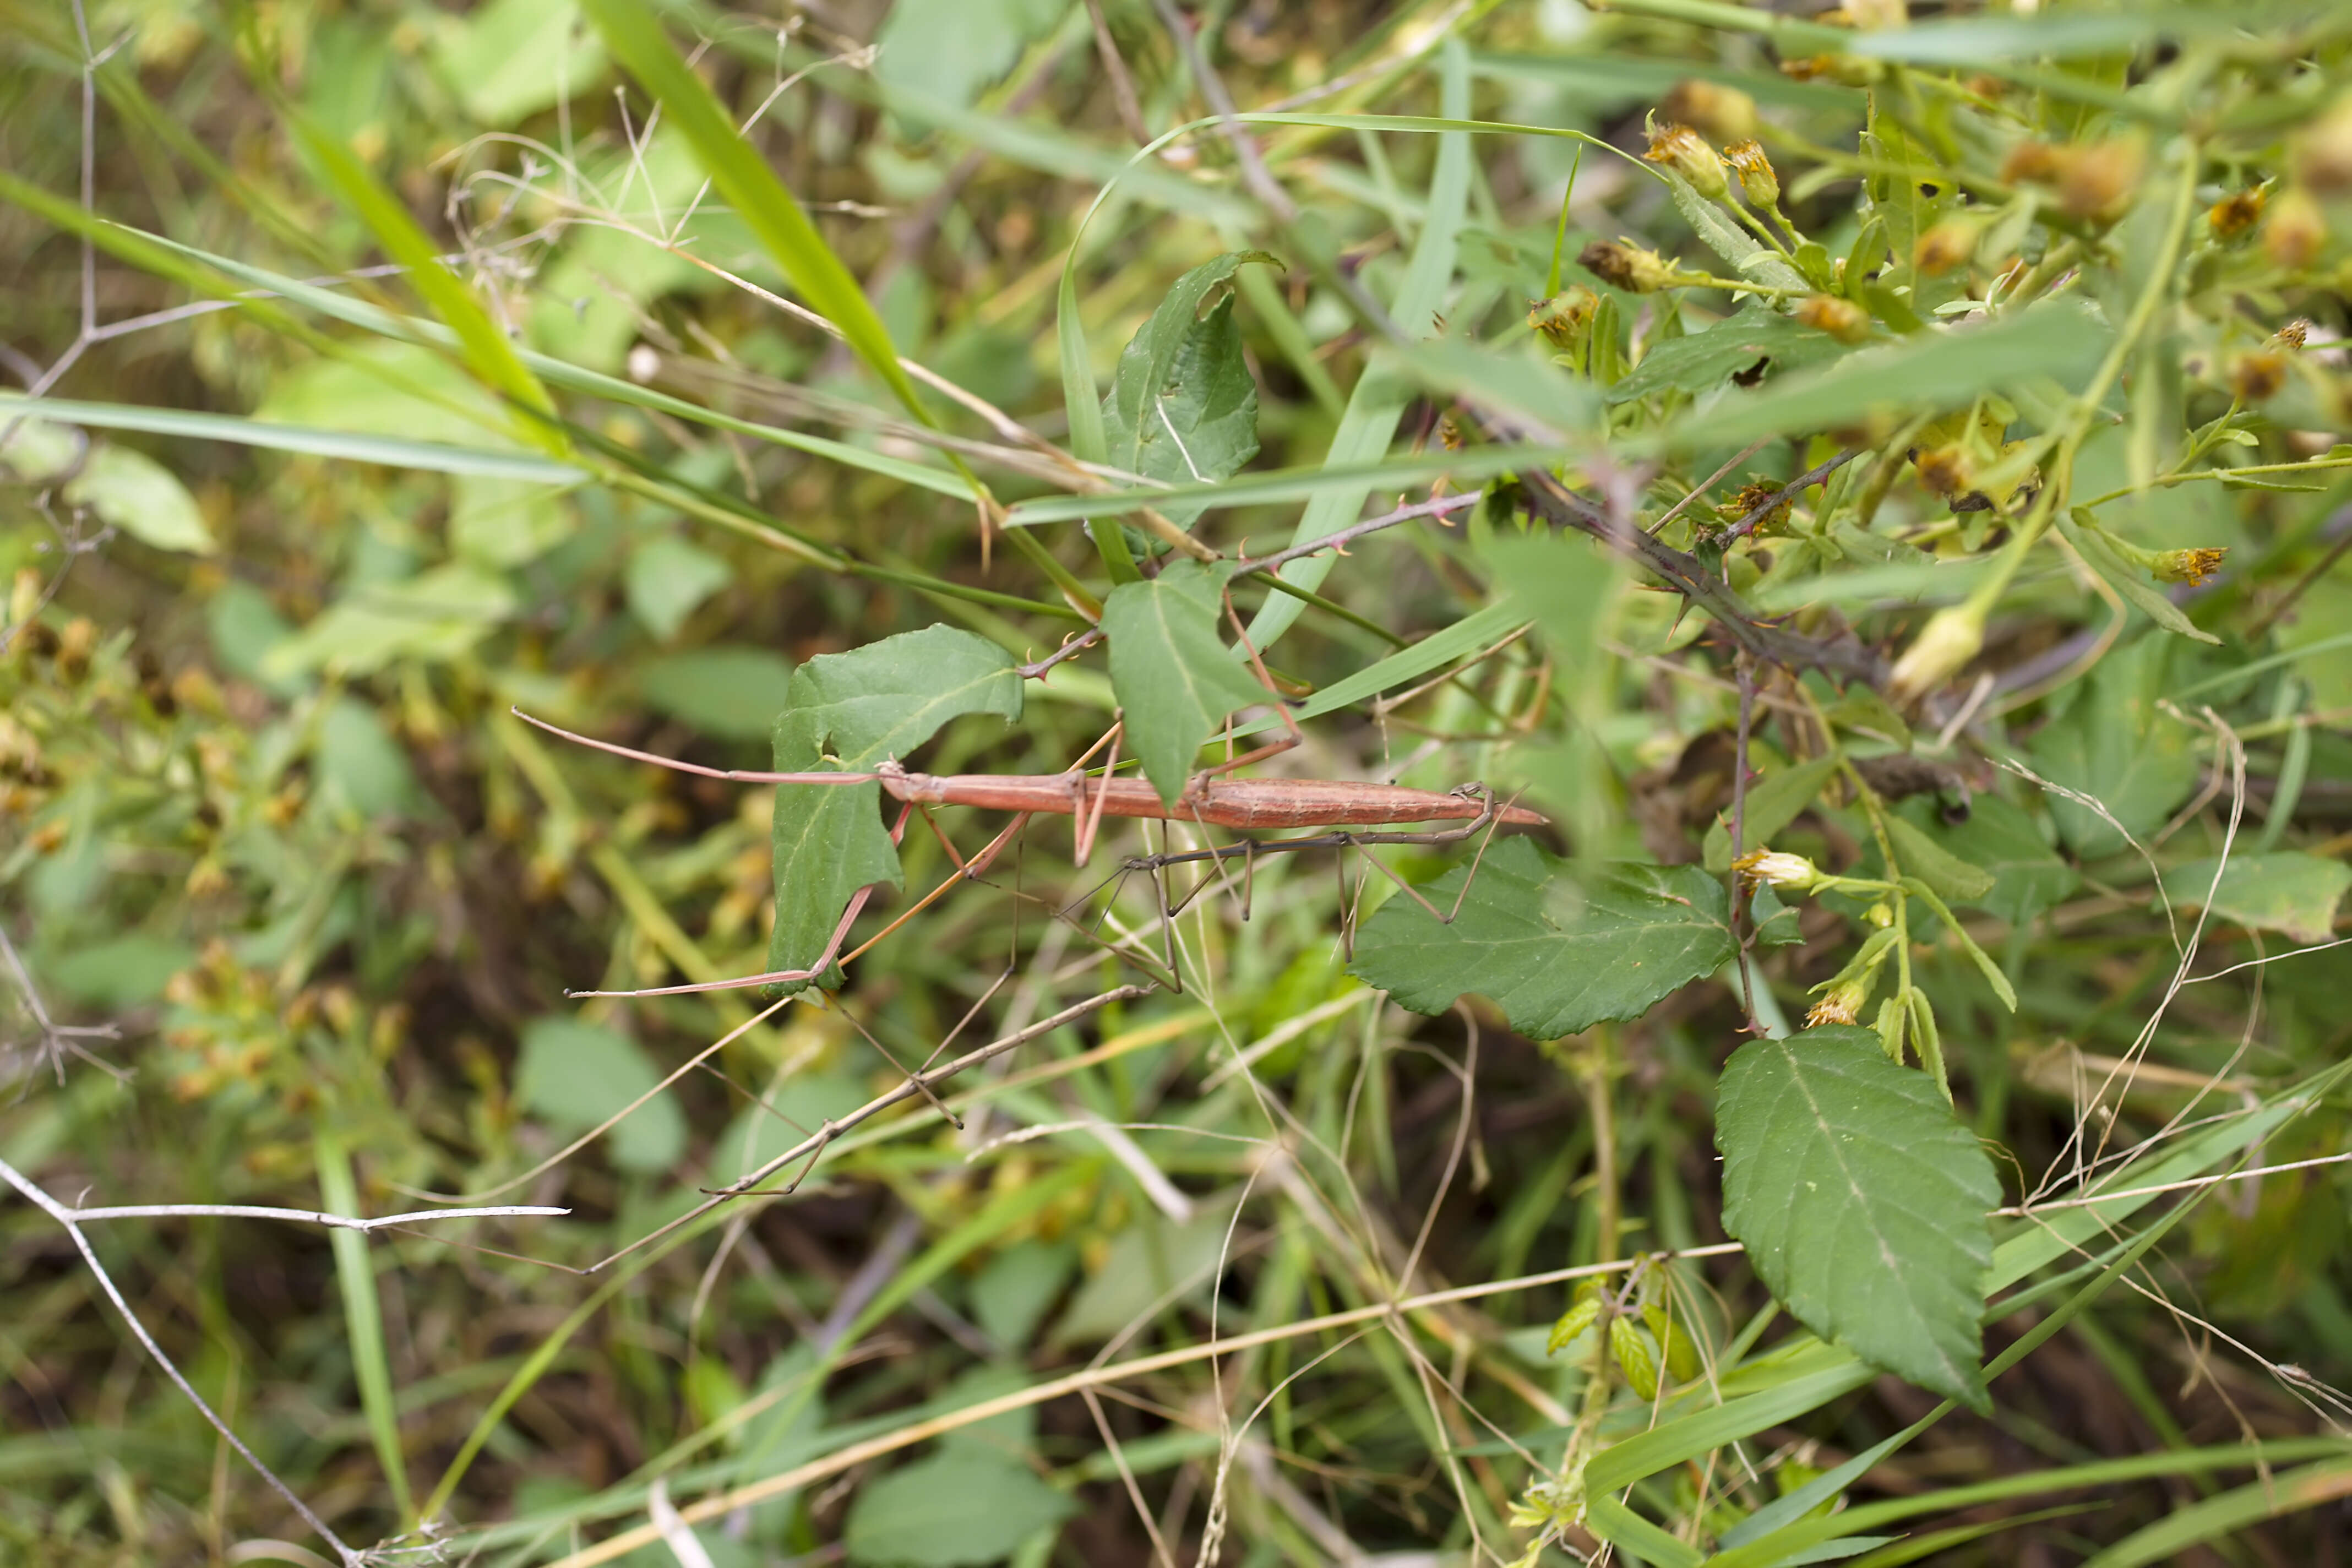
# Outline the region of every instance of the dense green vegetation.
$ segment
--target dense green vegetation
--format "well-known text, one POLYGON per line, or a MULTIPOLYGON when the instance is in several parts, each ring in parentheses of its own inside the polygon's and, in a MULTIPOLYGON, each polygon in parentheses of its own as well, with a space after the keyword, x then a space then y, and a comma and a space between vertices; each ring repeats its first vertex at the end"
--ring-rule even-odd
POLYGON ((680 0, 286 0, 215 7, 11 0, 0 35, 0 247, 10 268, 0 403, 0 1557, 26 1563, 2333 1563, 2352 1489, 2342 898, 2352 879, 2352 13, 2331 4, 1851 5, 1816 17, 1714 0, 898 1, 734 14, 680 0), (1402 824, 1339 816, 1300 780, 1425 791, 1402 824), (1039 776, 1026 819, 905 773, 1039 776), (1237 829, 1244 800, 1311 800, 1278 832, 1237 829))

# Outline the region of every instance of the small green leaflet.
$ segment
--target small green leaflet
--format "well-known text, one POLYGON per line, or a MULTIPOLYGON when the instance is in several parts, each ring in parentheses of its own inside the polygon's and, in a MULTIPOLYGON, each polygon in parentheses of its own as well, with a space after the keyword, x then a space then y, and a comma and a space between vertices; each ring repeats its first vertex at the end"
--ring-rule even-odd
POLYGON ((1800 1322, 1876 1366, 1981 1412, 1990 1409, 1977 1370, 1982 1350, 1979 1320, 1992 1254, 1990 1211, 2000 1196, 1991 1163, 1927 1076, 1889 1062, 1873 1031, 1832 1025, 1787 1038, 1753 1040, 1733 1054, 1719 1081, 1717 1142, 1724 1155, 1725 1230, 1740 1241, 1773 1295, 1800 1322))
POLYGON ((1117 586, 1105 601, 1102 624, 1108 637, 1111 686, 1123 714, 1125 748, 1138 757, 1164 803, 1172 806, 1195 766, 1195 756, 1219 722, 1235 709, 1269 700, 1269 694, 1231 654, 1217 636, 1223 579, 1231 570, 1182 559, 1172 562, 1154 579, 1117 586))
MULTIPOLYGON (((1439 1014, 1467 992, 1486 994, 1500 1005, 1514 1029, 1529 1038, 1548 1039, 1573 1034, 1605 1020, 1632 1019, 1687 982, 1717 970, 1734 952, 1723 886, 1698 868, 1620 864, 1591 888, 1579 887, 1562 862, 1522 838, 1496 841, 1480 864, 1475 883, 1451 926, 1441 924, 1412 900, 1400 897, 1381 907, 1360 934, 1350 972, 1415 1012, 1439 1014)), ((1422 891, 1441 910, 1450 909, 1469 868, 1461 865, 1422 891)))
MULTIPOLYGON (((954 717, 991 712, 1011 722, 1023 712, 1022 683, 1011 655, 971 632, 935 626, 806 662, 793 673, 787 705, 773 729, 774 768, 779 772, 866 772, 885 760, 904 757, 954 717)), ((805 968, 822 955, 850 898, 867 885, 902 885, 897 850, 878 816, 879 784, 778 787, 772 819, 776 921, 768 960, 771 971, 805 968)), ((821 981, 838 984, 837 968, 821 981)))
POLYGON ((1761 308, 1751 308, 1701 331, 1656 343, 1630 375, 1606 391, 1603 401, 1612 405, 1633 401, 1660 391, 1674 390, 1696 394, 1713 389, 1767 358, 1775 371, 1785 371, 1834 357, 1847 350, 1832 335, 1761 308))
MULTIPOLYGON (((1277 258, 1258 250, 1223 254, 1181 276, 1121 354, 1112 390, 1102 404, 1108 462, 1158 483, 1175 485, 1220 481, 1231 476, 1257 453, 1257 388, 1244 358, 1240 332, 1233 318, 1233 274, 1251 261, 1281 266, 1277 258)), ((1208 508, 1204 500, 1164 504, 1160 512, 1181 526, 1188 525, 1208 508)))
POLYGON ((1951 902, 1974 902, 1990 894, 1995 886, 1995 876, 1943 847, 1920 827, 1902 816, 1890 815, 1885 823, 1903 874, 1917 879, 1940 897, 1951 902))
POLYGON ((1953 901, 1978 906, 2012 924, 2021 924, 2068 896, 2080 884, 2080 877, 2047 846, 2031 816, 2002 795, 1982 792, 1975 796, 1969 820, 1954 826, 1936 820, 1932 803, 1917 799, 1903 802, 1896 811, 1932 840, 1964 861, 1992 875, 1992 886, 1982 894, 1953 901))
POLYGON ((2210 858, 2166 873, 2166 886, 2176 904, 2189 907, 2209 906, 2212 914, 2253 929, 2276 931, 2302 943, 2326 942, 2332 932, 2336 910, 2352 879, 2352 869, 2340 861, 2296 851, 2232 855, 2224 868, 2210 858))
POLYGON ((2034 768, 2051 782, 2101 802, 2123 832, 2098 813, 2064 796, 2053 796, 2050 805, 2063 841, 2086 861, 2126 849, 2125 832, 2142 839, 2160 826, 2196 786, 2200 733, 2157 705, 2171 685, 2172 651, 2183 646, 2162 637, 2145 637, 2101 659, 2076 701, 2034 737, 2031 752, 2034 768))

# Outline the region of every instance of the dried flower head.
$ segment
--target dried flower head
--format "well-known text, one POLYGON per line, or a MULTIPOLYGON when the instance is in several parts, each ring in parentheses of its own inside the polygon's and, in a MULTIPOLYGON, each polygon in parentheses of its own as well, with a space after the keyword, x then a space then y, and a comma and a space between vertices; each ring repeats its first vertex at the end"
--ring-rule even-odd
POLYGON ((2293 150, 2295 172, 2301 184, 2323 197, 2336 198, 2352 195, 2352 92, 2339 93, 2331 106, 2295 140, 2293 150))
POLYGON ((2214 204, 2206 215, 2209 227, 2215 239, 2226 242, 2238 239, 2252 230, 2261 218, 2268 199, 2265 187, 2257 186, 2228 194, 2214 204))
POLYGON ((1853 1025, 1857 1023, 1861 1007, 1867 1002, 1872 987, 1870 975, 1831 983, 1825 992, 1808 1012, 1806 1025, 1808 1028, 1830 1025, 1853 1025))
POLYGON ((2150 569, 2157 581, 2200 585, 2220 568, 2227 552, 2227 547, 2207 547, 2155 552, 2150 569))
POLYGON ((1530 327, 1560 353, 1574 353, 1582 346, 1600 301, 1598 294, 1580 285, 1573 285, 1549 300, 1530 301, 1527 318, 1530 327))
POLYGON ((1733 862, 1733 868, 1752 883, 1768 883, 1776 889, 1801 893, 1808 891, 1825 879, 1818 868, 1803 856, 1759 848, 1745 854, 1733 862))
POLYGON ((1793 499, 1783 493, 1783 487, 1770 481, 1751 479, 1715 509, 1726 525, 1735 525, 1758 508, 1778 498, 1776 504, 1759 517, 1751 531, 1759 537, 1784 531, 1791 513, 1793 499))
POLYGON ((2056 183, 2059 205, 2071 216, 2092 223, 2109 224, 2123 216, 2136 200, 2146 172, 2146 145, 2137 138, 2116 138, 2069 149, 2073 153, 2056 183))
POLYGON ((1777 209, 1782 189, 1776 172, 1760 145, 1751 138, 1727 147, 1726 154, 1738 174, 1742 193, 1751 205, 1767 209, 1777 209))
POLYGON ((2319 258, 2327 239, 2327 223, 2319 204, 2306 188, 2297 186, 2290 188, 2271 206, 2263 228, 2264 252, 2273 264, 2289 272, 2307 269, 2319 258))
POLYGON ((2277 350, 2266 348, 2262 350, 2242 352, 2231 356, 2228 363, 2227 381, 2233 396, 2246 403, 2259 403, 2275 396, 2284 386, 2288 367, 2286 355, 2277 350))
POLYGON ((1817 294, 1801 302, 1792 314, 1801 324, 1826 331, 1844 343, 1854 344, 1867 340, 1872 318, 1861 307, 1841 297, 1817 294))
POLYGON ((1723 159, 1698 132, 1678 123, 1654 124, 1649 132, 1649 146, 1643 156, 1645 160, 1674 169, 1703 196, 1719 201, 1727 195, 1728 184, 1723 159))
POLYGON ((1912 455, 1920 480, 1929 489, 1948 500, 1960 495, 1969 489, 1974 478, 1975 465, 1966 447, 1958 442, 1914 451, 1912 455))
POLYGON ((2000 175, 2005 184, 2026 182, 2054 184, 2062 174, 2071 150, 2033 140, 2024 140, 2015 144, 2004 159, 2000 175))
POLYGON ((1675 283, 1677 275, 1674 267, 1658 254, 1622 239, 1617 242, 1593 242, 1583 248, 1578 258, 1580 265, 1611 285, 1635 293, 1654 293, 1675 283))
POLYGON ((2286 323, 2270 340, 2273 344, 2292 351, 2300 351, 2305 344, 2313 324, 2306 319, 2296 319, 2286 323))
POLYGON ((1938 277, 1968 262, 1975 249, 1981 226, 1969 220, 1954 218, 1938 222, 1919 237, 1915 245, 1913 264, 1923 276, 1938 277))
POLYGON ((1734 142, 1753 135, 1758 123, 1757 104, 1751 96, 1738 89, 1688 78, 1674 86, 1661 103, 1661 110, 1669 120, 1699 128, 1714 137, 1734 142))

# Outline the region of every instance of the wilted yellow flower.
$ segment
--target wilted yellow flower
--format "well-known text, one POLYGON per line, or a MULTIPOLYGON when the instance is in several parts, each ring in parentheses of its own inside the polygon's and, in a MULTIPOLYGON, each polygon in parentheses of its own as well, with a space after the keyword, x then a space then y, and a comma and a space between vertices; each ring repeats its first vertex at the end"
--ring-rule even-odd
POLYGON ((2216 239, 2226 241, 2237 239, 2251 230, 2262 216, 2267 199, 2267 191, 2258 186, 2228 194, 2210 208, 2207 216, 2209 228, 2216 239))
POLYGON ((1751 96, 1738 89, 1688 78, 1674 86, 1661 104, 1661 110, 1671 121, 1700 128, 1712 136, 1731 142, 1752 136, 1758 124, 1757 104, 1751 96))
POLYGON ((1779 497, 1777 504, 1760 517, 1751 531, 1760 538, 1784 530, 1790 518, 1793 502, 1791 495, 1783 493, 1783 487, 1766 480, 1749 480, 1715 510, 1727 524, 1736 524, 1757 508, 1779 497))
POLYGON ((2227 552, 2227 547, 2205 547, 2156 552, 2149 569, 2158 581, 2200 585, 2219 570, 2227 552))
POLYGON ((2230 357, 2227 372, 2228 384, 2234 396, 2248 403, 2266 401, 2284 388, 2289 364, 2284 353, 2274 349, 2266 349, 2241 352, 2230 357))
POLYGON ((2290 350, 2301 350, 2305 344, 2312 324, 2308 320, 2297 319, 2287 323, 2270 340, 2273 344, 2290 350))
POLYGON ((2298 186, 2288 189, 2271 207, 2263 231, 2266 256, 2277 268, 2298 272, 2310 267, 2319 258, 2328 236, 2325 214, 2308 190, 2298 186))
POLYGON ((1727 196, 1728 185, 1723 160, 1698 132, 1676 122, 1652 126, 1644 159, 1676 170, 1701 195, 1718 200, 1727 196))
POLYGON ((1652 293, 1673 284, 1678 276, 1676 269, 1659 254, 1621 239, 1617 242, 1594 242, 1584 247, 1578 257, 1579 263, 1608 284, 1637 293, 1652 293))
POLYGON ((1528 325, 1561 353, 1574 353, 1581 347, 1599 303, 1599 295, 1580 285, 1573 285, 1550 300, 1531 302, 1528 313, 1528 325))
POLYGON ((1801 893, 1809 890, 1823 880, 1822 873, 1810 860, 1801 856, 1759 848, 1742 856, 1733 862, 1734 868, 1753 882, 1768 883, 1777 889, 1801 893))
POLYGON ((1975 465, 1966 447, 1958 443, 1950 443, 1932 448, 1916 450, 1912 455, 1920 479, 1928 489, 1948 499, 1965 494, 1974 479, 1975 465))
POLYGON ((1751 205, 1764 209, 1777 209, 1780 195, 1780 187, 1777 174, 1760 145, 1753 140, 1747 140, 1727 147, 1725 153, 1738 174, 1742 193, 1751 205))
POLYGON ((1860 306, 1840 297, 1816 294, 1801 302, 1793 313, 1798 322, 1830 333, 1843 342, 1855 344, 1867 340, 1872 319, 1860 306))
POLYGON ((1866 1003, 1871 992, 1874 972, 1861 976, 1827 983, 1824 993, 1808 1012, 1806 1023, 1808 1028, 1829 1025, 1853 1025, 1857 1023, 1861 1007, 1866 1003))
POLYGON ((1964 605, 1945 608, 1931 618, 1913 644, 1895 663, 1890 678, 1890 695, 1905 705, 1944 685, 1981 650, 1984 627, 1983 613, 1964 605))

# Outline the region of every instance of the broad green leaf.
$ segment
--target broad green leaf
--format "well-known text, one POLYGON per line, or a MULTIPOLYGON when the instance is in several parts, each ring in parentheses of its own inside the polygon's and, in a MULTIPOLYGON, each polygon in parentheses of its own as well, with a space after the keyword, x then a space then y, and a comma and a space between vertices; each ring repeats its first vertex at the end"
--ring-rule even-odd
POLYGON ((2340 860, 2294 851, 2231 855, 2224 868, 2215 858, 2200 860, 2166 873, 2166 887, 2175 903, 2187 907, 2209 906, 2211 913, 2253 929, 2277 931, 2300 942, 2315 943, 2327 941, 2333 930, 2336 911, 2352 880, 2352 868, 2340 860), (2214 886, 2217 868, 2221 876, 2218 889, 2214 886))
MULTIPOLYGON (((1436 1015, 1470 992, 1492 997, 1517 1032, 1534 1039, 1558 1038, 1606 1020, 1633 1018, 1689 981, 1716 972, 1733 953, 1724 888, 1697 868, 1622 865, 1589 889, 1578 887, 1562 862, 1521 837, 1496 841, 1479 863, 1476 881, 1451 925, 1442 924, 1412 900, 1399 897, 1383 905, 1360 934, 1350 972, 1412 1010, 1436 1015)), ((1450 910, 1470 868, 1456 867, 1421 891, 1440 911, 1450 910)))
POLYGON ((850 1561, 863 1568, 958 1568, 1000 1562, 1033 1535, 1077 1511, 1073 1500, 1050 1487, 1019 1459, 961 1445, 917 1461, 862 1487, 848 1511, 842 1540, 850 1561))
POLYGON ((1995 888, 1995 876, 1949 850, 1904 816, 1890 814, 1885 819, 1889 837, 1902 874, 1917 879, 1948 901, 1973 902, 1986 897, 1995 888))
MULTIPOLYGON (((657 639, 666 642, 674 638, 690 614, 733 578, 728 562, 673 534, 660 534, 637 546, 631 553, 624 574, 625 593, 633 616, 657 639)), ((766 721, 763 717, 760 732, 766 733, 766 721)))
MULTIPOLYGON (((538 1019, 524 1029, 514 1084, 517 1101, 563 1136, 577 1134, 605 1121, 656 1086, 661 1075, 637 1043, 605 1027, 561 1016, 538 1019)), ((646 1174, 666 1170, 686 1152, 687 1121, 674 1097, 666 1089, 631 1112, 606 1133, 611 1161, 621 1170, 646 1174)))
POLYGON ((89 507, 102 521, 155 548, 202 554, 211 553, 216 547, 194 497, 172 472, 143 453, 110 444, 94 447, 79 473, 63 488, 67 500, 89 507))
POLYGON ((578 517, 558 487, 500 477, 459 476, 453 479, 448 530, 451 546, 458 555, 494 567, 520 566, 546 553, 573 531, 578 517))
POLYGON ((2084 526, 2063 514, 2054 521, 2061 534, 2108 584, 2167 631, 2209 644, 2219 644, 2221 638, 2196 626, 2180 608, 2150 583, 2147 574, 2132 567, 2120 557, 2098 528, 2084 526))
POLYGON ((1731 448, 1769 435, 1823 430, 1909 409, 1958 407, 1979 394, 2042 375, 2078 378, 2087 374, 2106 345, 2108 331, 2071 300, 2062 300, 1990 325, 1939 329, 1855 353, 1818 370, 1747 393, 1726 396, 1668 431, 1667 444, 1676 447, 1731 448))
MULTIPOLYGON (((1119 357, 1113 388, 1101 405, 1108 462, 1148 479, 1169 485, 1221 481, 1237 471, 1257 453, 1257 385, 1244 358, 1239 329, 1233 317, 1234 271, 1251 262, 1281 266, 1276 258, 1262 251, 1229 252, 1182 275, 1119 357)), ((1161 509, 1172 522, 1188 527, 1205 509, 1206 502, 1190 502, 1161 509)))
POLYGON ((345 695, 333 700, 322 713, 312 763, 322 791, 368 819, 394 816, 413 810, 421 797, 407 752, 385 730, 373 707, 345 695))
POLYGON ((1783 373, 1845 353, 1848 347, 1831 335, 1761 307, 1753 307, 1702 331, 1660 342, 1651 348, 1631 374, 1607 390, 1603 400, 1614 405, 1667 390, 1696 394, 1712 390, 1737 374, 1761 368, 1759 362, 1769 362, 1771 372, 1783 373))
POLYGON ((1270 699, 1246 665, 1237 662, 1218 636, 1223 572, 1190 560, 1174 561, 1152 580, 1121 584, 1106 598, 1101 624, 1109 639, 1110 680, 1123 716, 1125 746, 1137 757, 1165 804, 1172 805, 1195 768, 1198 752, 1223 719, 1236 709, 1270 699))
POLYGON ((1065 1315, 1055 1324, 1049 1338, 1057 1344, 1100 1340, 1122 1334, 1153 1311, 1173 1292, 1204 1297, 1213 1286, 1227 1245, 1233 1213, 1231 1204, 1204 1203, 1190 1219, 1179 1222, 1151 1208, 1118 1231, 1100 1264, 1076 1291, 1065 1315))
MULTIPOLYGON (((1420 678, 1456 659, 1478 653, 1526 624, 1516 605, 1498 601, 1320 689, 1294 710, 1294 720, 1302 721, 1346 708, 1420 678)), ((1280 726, 1278 718, 1267 717, 1235 727, 1236 736, 1258 733, 1280 726)))
POLYGON ((1379 362, 1396 374, 1480 407, 1526 421, 1532 433, 1553 432, 1565 438, 1596 426, 1599 409, 1591 384, 1574 376, 1528 344, 1486 345, 1451 338, 1382 349, 1379 362))
POLYGON ((790 702, 793 668, 788 660, 770 649, 745 646, 714 646, 645 659, 635 667, 635 681, 640 695, 654 707, 707 734, 726 739, 757 740, 771 735, 776 718, 790 702))
POLYGON ((1807 289, 1806 281, 1790 263, 1770 252, 1720 205, 1699 194, 1677 171, 1666 166, 1659 170, 1669 187, 1675 204, 1699 238, 1732 267, 1734 274, 1771 288, 1795 289, 1807 289))
POLYGON ((1034 1331, 1069 1279, 1077 1258, 1069 1244, 1032 1240, 1020 1242, 998 1252, 971 1282, 969 1295, 974 1320, 998 1344, 1019 1354, 1029 1351, 1034 1331))
POLYGON ((603 44, 592 35, 583 36, 577 0, 493 0, 460 18, 443 15, 432 58, 437 72, 455 89, 469 115, 485 127, 509 127, 566 99, 577 99, 599 85, 606 65, 603 44))
POLYGON ((511 587, 500 577, 468 563, 454 563, 405 580, 354 588, 296 635, 274 646, 261 660, 260 674, 273 681, 322 669, 353 677, 370 674, 402 658, 439 662, 458 658, 513 614, 516 602, 511 587))
POLYGON ((686 66, 645 0, 583 0, 583 8, 613 54, 689 141, 719 194, 753 231, 806 304, 839 329, 848 343, 919 422, 929 426, 931 416, 899 363, 887 331, 860 288, 763 157, 738 133, 734 121, 703 80, 686 66))
POLYGON ((69 470, 82 448, 72 431, 55 422, 19 415, 13 416, 5 445, 0 445, 0 468, 20 482, 38 485, 69 470))
MULTIPOLYGON (((2156 706, 2167 689, 2170 649, 2181 646, 2156 637, 2146 637, 2102 659, 2074 705, 2035 736, 2031 753, 2036 771, 2053 783, 2098 800, 2130 836, 2142 841, 2166 820, 2194 787, 2198 768, 2196 731, 2156 706)), ((2063 840, 2084 859, 2095 859, 2126 848, 2123 834, 2088 807, 2054 795, 2050 805, 2063 840)))
MULTIPOLYGON (((1770 847, 1770 840, 1809 806, 1836 768, 1836 758, 1825 756, 1770 772, 1750 784, 1742 805, 1742 851, 1770 847)), ((1703 863, 1707 870, 1718 876, 1729 871, 1734 856, 1729 831, 1729 813, 1727 807, 1709 828, 1703 844, 1703 863)))
MULTIPOLYGON (((787 705, 772 729, 775 772, 866 772, 885 760, 905 757, 953 717, 983 712, 1015 721, 1022 713, 1023 686, 1010 654, 972 634, 941 625, 806 661, 792 676, 787 705)), ((851 785, 779 786, 772 817, 776 919, 769 956, 772 972, 809 967, 823 955, 849 899, 865 886, 902 884, 897 850, 879 817, 879 784, 870 782, 851 785)), ((836 967, 822 979, 837 984, 836 967)))
POLYGON ((1981 1311, 1992 1252, 1989 1211, 2000 1198, 1991 1163, 1927 1077, 1890 1062, 1869 1030, 1833 1025, 1788 1038, 1754 1040, 1735 1052, 1721 1076, 1717 1106, 1717 1142, 1725 1158, 1725 1228, 1738 1240, 1774 1296, 1799 1321, 1878 1367, 1983 1412, 1990 1407, 1978 1373, 1981 1311))
POLYGON ((1067 8, 1067 0, 895 0, 875 39, 878 51, 873 68, 877 80, 894 89, 910 90, 958 109, 969 109, 979 93, 1005 75, 1029 41, 1045 36, 1067 8))
POLYGON ((2021 924, 2069 895, 2080 882, 2078 874, 2051 849, 2027 812, 2000 795, 1977 794, 1967 821, 1949 826, 1936 819, 1931 802, 1904 802, 1895 808, 1900 816, 1909 819, 1919 832, 1964 861, 1991 874, 1993 885, 1982 894, 1956 901, 1975 905, 2012 924, 2021 924))

